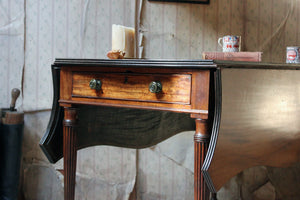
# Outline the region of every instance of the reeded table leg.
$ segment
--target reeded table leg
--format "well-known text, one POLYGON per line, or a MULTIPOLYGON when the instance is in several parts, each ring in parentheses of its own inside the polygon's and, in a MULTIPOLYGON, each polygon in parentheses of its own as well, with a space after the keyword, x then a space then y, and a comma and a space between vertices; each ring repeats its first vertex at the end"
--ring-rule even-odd
POLYGON ((201 172, 201 168, 203 164, 208 147, 209 143, 210 135, 208 128, 208 124, 207 120, 195 119, 196 125, 196 131, 194 137, 194 200, 209 200, 210 192, 204 181, 204 178, 202 173, 201 172))
POLYGON ((75 187, 76 167, 77 152, 76 145, 76 136, 77 114, 77 109, 75 108, 70 107, 66 107, 64 108, 63 135, 63 143, 64 165, 64 199, 67 200, 74 200, 75 194, 75 187))

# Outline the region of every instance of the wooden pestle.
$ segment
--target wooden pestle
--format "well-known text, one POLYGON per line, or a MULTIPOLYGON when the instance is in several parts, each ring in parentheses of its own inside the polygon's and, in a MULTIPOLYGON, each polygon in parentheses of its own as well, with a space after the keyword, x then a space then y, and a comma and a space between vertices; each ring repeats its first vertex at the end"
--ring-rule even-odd
POLYGON ((12 96, 10 107, 10 111, 15 111, 15 106, 17 99, 18 98, 20 94, 20 90, 16 88, 13 88, 11 92, 11 98, 12 96))

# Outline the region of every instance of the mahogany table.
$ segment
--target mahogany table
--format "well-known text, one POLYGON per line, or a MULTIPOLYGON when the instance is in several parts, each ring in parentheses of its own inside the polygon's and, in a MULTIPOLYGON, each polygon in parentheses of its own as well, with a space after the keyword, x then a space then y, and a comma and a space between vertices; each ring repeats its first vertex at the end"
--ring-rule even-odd
POLYGON ((69 200, 74 200, 77 149, 95 145, 109 145, 132 148, 145 148, 156 144, 180 132, 187 130, 195 130, 194 141, 194 200, 201 200, 216 199, 216 191, 231 177, 242 170, 252 166, 259 165, 286 166, 299 160, 299 125, 300 74, 298 70, 300 66, 296 65, 235 62, 223 62, 208 60, 141 60, 57 59, 52 66, 54 93, 52 113, 45 135, 40 141, 40 145, 51 164, 56 162, 64 156, 64 199, 69 200))

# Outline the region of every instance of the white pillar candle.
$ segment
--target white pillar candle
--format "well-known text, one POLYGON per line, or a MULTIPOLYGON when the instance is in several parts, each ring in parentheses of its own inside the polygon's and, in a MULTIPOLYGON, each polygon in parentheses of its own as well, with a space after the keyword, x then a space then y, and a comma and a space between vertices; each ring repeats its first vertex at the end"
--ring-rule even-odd
POLYGON ((118 51, 125 52, 125 58, 134 58, 135 56, 135 29, 130 27, 127 27, 119 25, 113 24, 112 27, 112 51, 118 51))

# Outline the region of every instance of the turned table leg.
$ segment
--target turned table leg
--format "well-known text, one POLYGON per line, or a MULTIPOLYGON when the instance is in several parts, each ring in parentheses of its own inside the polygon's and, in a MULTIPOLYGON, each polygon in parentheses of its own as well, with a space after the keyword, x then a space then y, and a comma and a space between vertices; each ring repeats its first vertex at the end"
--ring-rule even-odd
POLYGON ((201 171, 202 166, 206 155, 209 143, 210 137, 207 120, 197 119, 195 119, 196 125, 196 131, 194 137, 194 200, 209 200, 210 192, 208 188, 205 183, 203 175, 201 171))
POLYGON ((74 200, 75 196, 75 187, 76 167, 77 152, 76 145, 76 136, 77 114, 77 109, 75 108, 69 107, 65 107, 64 110, 63 132, 63 144, 64 166, 64 199, 67 200, 74 200))

